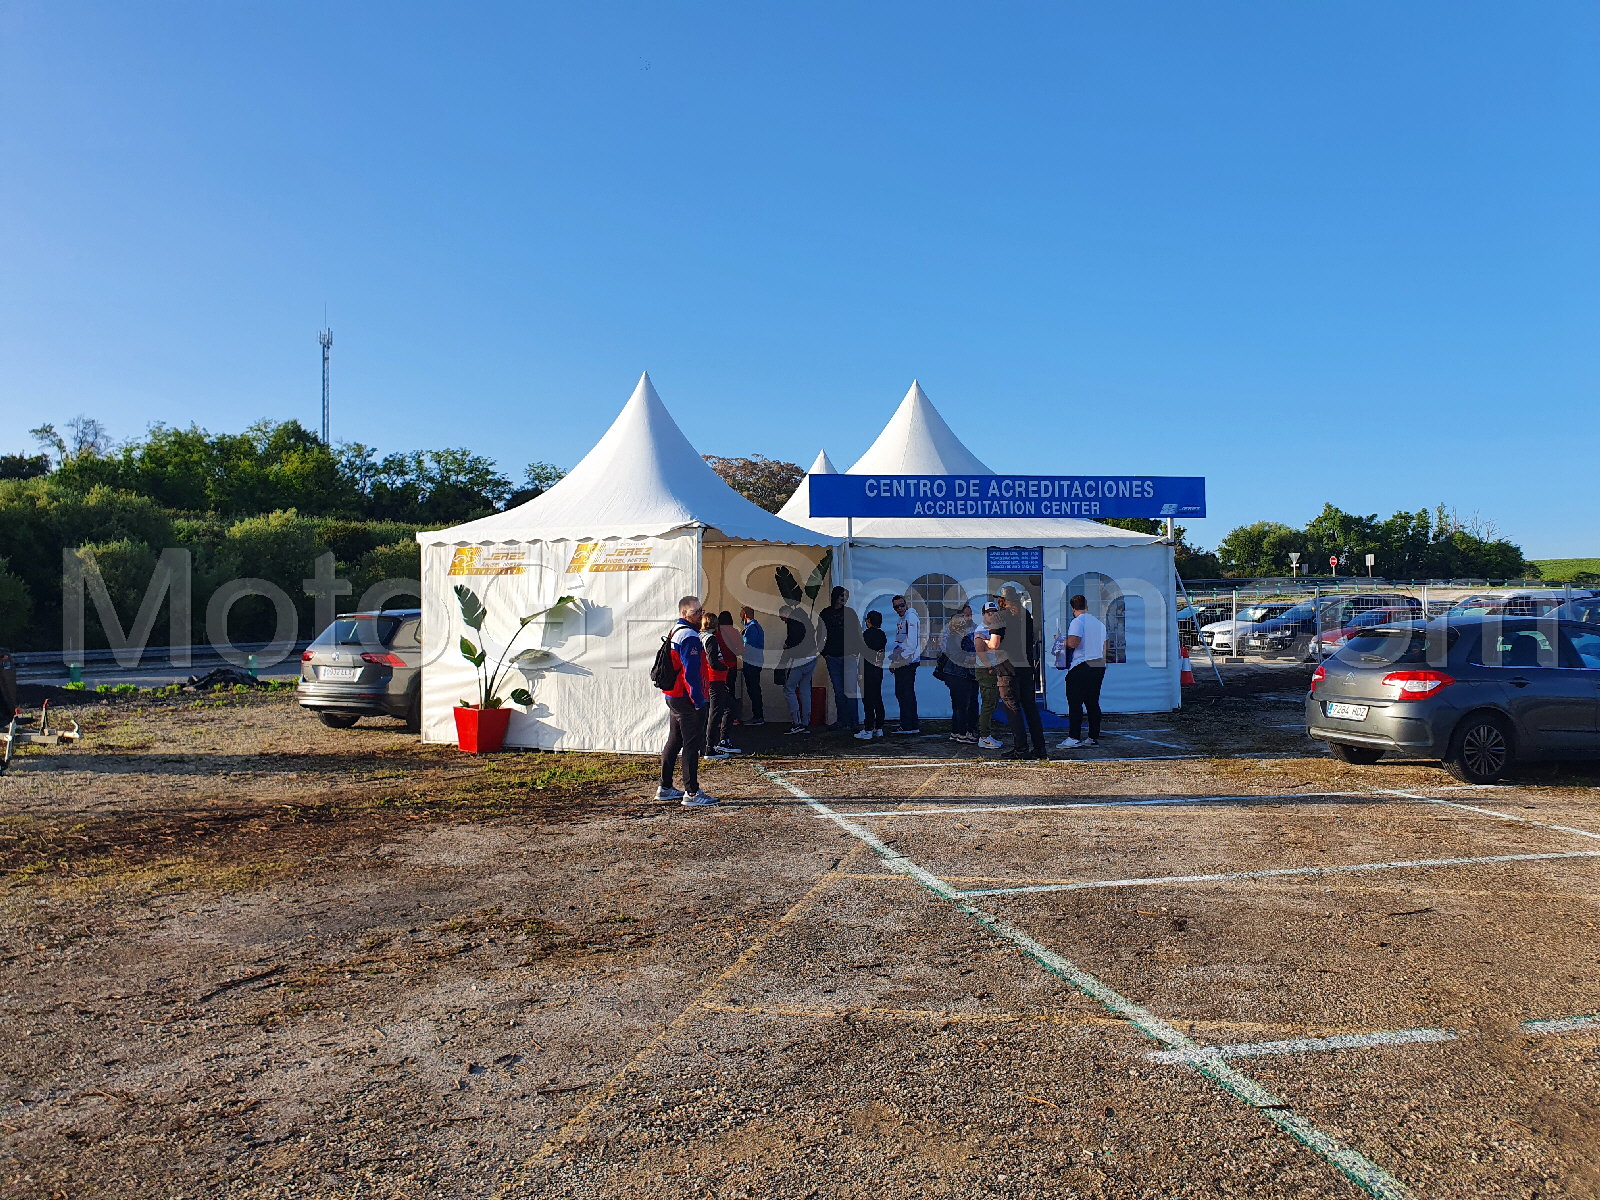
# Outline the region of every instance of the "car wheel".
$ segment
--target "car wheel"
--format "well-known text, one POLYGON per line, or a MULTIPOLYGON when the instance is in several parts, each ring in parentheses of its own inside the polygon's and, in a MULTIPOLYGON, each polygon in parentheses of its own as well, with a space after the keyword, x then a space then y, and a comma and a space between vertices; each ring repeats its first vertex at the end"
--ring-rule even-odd
POLYGON ((1493 783, 1503 777, 1513 760, 1511 735, 1505 721, 1496 715, 1484 713, 1469 716, 1455 729, 1443 763, 1452 776, 1465 783, 1478 784, 1493 783))
POLYGON ((348 729, 356 725, 359 719, 358 715, 354 714, 335 712, 323 712, 318 715, 322 723, 329 728, 340 729, 348 729))
POLYGON ((1384 749, 1330 742, 1329 749, 1333 756, 1343 762, 1358 765, 1368 765, 1378 762, 1385 753, 1384 749))
POLYGON ((408 732, 415 733, 421 732, 421 715, 420 688, 415 688, 412 693, 407 707, 405 719, 405 727, 408 732))

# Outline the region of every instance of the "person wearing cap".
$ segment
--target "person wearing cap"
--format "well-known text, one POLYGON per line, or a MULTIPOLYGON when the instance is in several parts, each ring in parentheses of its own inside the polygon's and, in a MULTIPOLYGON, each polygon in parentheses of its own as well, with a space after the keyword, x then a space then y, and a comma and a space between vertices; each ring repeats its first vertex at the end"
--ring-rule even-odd
POLYGON ((978 738, 977 745, 982 749, 997 750, 1002 748, 1002 743, 993 736, 993 717, 999 702, 995 670, 997 655, 988 649, 990 632, 998 625, 1000 606, 995 600, 984 602, 981 612, 982 623, 972 636, 976 658, 975 674, 980 703, 976 727, 978 738))

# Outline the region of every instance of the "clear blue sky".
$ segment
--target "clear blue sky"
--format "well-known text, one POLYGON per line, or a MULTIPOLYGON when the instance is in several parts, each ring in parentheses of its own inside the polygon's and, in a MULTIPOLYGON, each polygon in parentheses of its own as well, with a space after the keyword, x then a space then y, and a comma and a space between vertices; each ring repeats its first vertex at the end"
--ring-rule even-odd
POLYGON ((1535 557, 1600 553, 1590 485, 1600 424, 1600 6, 1578 3, 715 4, 99 3, 5 0, 0 28, 0 450, 24 448, 31 424, 87 412, 126 438, 157 421, 232 430, 263 416, 319 420, 319 330, 326 302, 334 334, 334 436, 392 449, 465 444, 517 475, 534 458, 570 465, 593 443, 644 368, 702 451, 809 460, 821 445, 843 464, 863 451, 915 375, 980 458, 1013 472, 1136 471, 1208 475, 1213 517, 1193 528, 1205 545, 1246 519, 1307 520, 1325 501, 1379 515, 1444 501, 1491 518, 1535 557))

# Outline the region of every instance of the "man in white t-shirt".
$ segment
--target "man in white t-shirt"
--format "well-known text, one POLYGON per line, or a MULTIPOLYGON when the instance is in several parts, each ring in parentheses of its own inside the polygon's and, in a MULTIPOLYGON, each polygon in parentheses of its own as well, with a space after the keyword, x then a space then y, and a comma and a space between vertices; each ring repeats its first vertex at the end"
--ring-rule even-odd
POLYGON ((1088 613, 1086 597, 1074 594, 1070 600, 1072 615, 1066 638, 1069 656, 1066 691, 1069 708, 1069 736, 1060 743, 1061 749, 1097 745, 1102 716, 1099 701, 1105 670, 1106 627, 1098 618, 1088 613), (1088 737, 1082 738, 1085 710, 1088 716, 1088 737))

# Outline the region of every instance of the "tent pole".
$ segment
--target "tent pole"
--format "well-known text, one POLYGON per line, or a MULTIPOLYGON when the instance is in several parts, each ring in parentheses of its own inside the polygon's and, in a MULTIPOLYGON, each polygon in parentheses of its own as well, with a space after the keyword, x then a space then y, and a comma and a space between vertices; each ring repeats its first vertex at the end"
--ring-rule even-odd
MULTIPOLYGON (((1210 645, 1198 636, 1198 613, 1196 619, 1197 642, 1204 646, 1208 659, 1216 676, 1219 686, 1225 686, 1210 645)), ((1191 609, 1195 611, 1195 605, 1186 588, 1181 575, 1178 575, 1174 565, 1174 573, 1178 588, 1183 594, 1184 599, 1191 609)))

